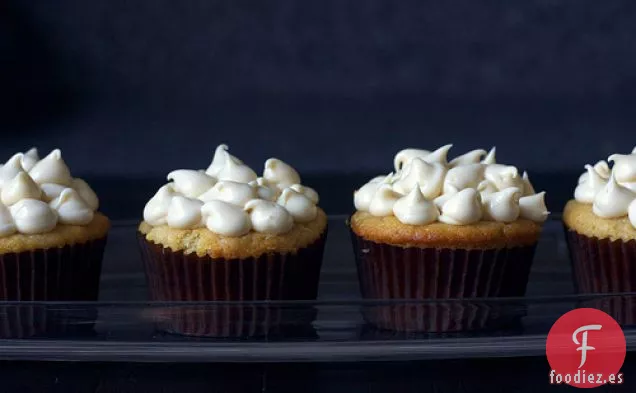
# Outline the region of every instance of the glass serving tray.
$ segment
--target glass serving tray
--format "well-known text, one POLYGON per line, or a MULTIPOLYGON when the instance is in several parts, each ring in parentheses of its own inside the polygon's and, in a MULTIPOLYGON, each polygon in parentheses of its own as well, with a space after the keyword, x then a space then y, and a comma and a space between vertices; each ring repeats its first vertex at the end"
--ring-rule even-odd
POLYGON ((624 324, 628 350, 636 343, 636 329, 628 328, 636 318, 636 294, 581 296, 574 294, 567 250, 560 221, 557 216, 546 223, 536 254, 525 298, 454 300, 419 302, 363 301, 359 295, 356 271, 345 216, 332 216, 317 301, 186 303, 155 303, 147 301, 146 284, 135 236, 136 222, 115 222, 110 234, 103 267, 99 303, 49 303, 0 302, 0 331, 13 333, 0 340, 0 360, 66 360, 70 361, 253 362, 397 360, 453 359, 459 358, 537 356, 545 354, 545 338, 553 322, 565 312, 578 307, 597 307, 612 313, 624 324), (401 307, 425 310, 424 317, 434 319, 432 325, 442 327, 440 331, 425 333, 401 333, 377 329, 365 322, 364 313, 383 311, 387 307, 401 307), (169 333, 165 326, 176 315, 194 326, 193 331, 204 328, 199 321, 213 321, 218 337, 204 337, 169 333), (444 332, 444 327, 457 313, 472 322, 484 315, 496 315, 499 324, 461 332, 444 332), (276 324, 275 328, 262 330, 263 321, 276 324))

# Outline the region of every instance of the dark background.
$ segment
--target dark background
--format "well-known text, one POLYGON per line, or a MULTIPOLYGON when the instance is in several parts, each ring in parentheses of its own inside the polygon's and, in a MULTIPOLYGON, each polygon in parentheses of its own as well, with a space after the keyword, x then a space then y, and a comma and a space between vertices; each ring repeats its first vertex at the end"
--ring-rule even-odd
MULTIPOLYGON (((139 218, 144 203, 172 168, 206 168, 218 143, 228 142, 232 152, 259 171, 265 159, 273 155, 294 165, 321 194, 321 204, 330 213, 351 210, 351 191, 368 176, 390 171, 394 152, 406 147, 432 148, 451 142, 456 144, 455 154, 479 147, 498 146, 499 159, 529 170, 537 189, 547 189, 549 209, 558 212, 573 190, 575 178, 584 165, 617 152, 629 152, 636 143, 636 1, 627 0, 165 0, 0 0, 0 161, 36 145, 42 153, 59 146, 76 176, 86 177, 100 195, 103 210, 112 218, 139 218)), ((424 364, 299 366, 295 370, 277 366, 266 375, 259 369, 226 372, 217 365, 154 365, 2 364, 6 391, 210 391, 264 391, 266 385, 269 391, 377 391, 545 391, 548 372, 543 358, 424 364)), ((627 381, 635 376, 633 361, 624 367, 627 381)))
POLYGON ((206 168, 218 143, 228 142, 232 152, 260 171, 263 161, 272 155, 292 163, 304 174, 390 171, 393 153, 404 147, 434 148, 449 142, 456 143, 455 154, 479 147, 498 146, 500 159, 536 173, 582 171, 583 164, 633 149, 636 89, 636 1, 563 0, 483 1, 367 0, 158 0, 134 1, 112 0, 4 1, 0 3, 0 97, 4 101, 0 114, 2 160, 35 144, 44 152, 59 146, 76 175, 161 178, 173 168, 206 168))

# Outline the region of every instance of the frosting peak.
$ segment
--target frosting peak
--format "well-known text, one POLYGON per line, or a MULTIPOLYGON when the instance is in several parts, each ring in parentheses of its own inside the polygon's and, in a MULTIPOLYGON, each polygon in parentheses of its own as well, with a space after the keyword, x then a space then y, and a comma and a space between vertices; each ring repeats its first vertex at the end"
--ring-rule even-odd
MULTIPOLYGON (((599 160, 593 167, 593 168, 600 177, 606 180, 609 179, 610 173, 611 171, 607 162, 603 160, 599 160)), ((587 171, 587 165, 585 165, 586 170, 579 178, 579 184, 588 180, 589 174, 587 171)))
POLYGON ((454 159, 449 163, 450 167, 454 167, 459 165, 478 164, 487 153, 484 149, 476 149, 459 156, 454 159))
POLYGON ((71 177, 70 170, 64 161, 60 149, 55 149, 40 161, 37 150, 33 148, 25 153, 18 153, 12 156, 5 164, 0 166, 0 226, 0 237, 9 235, 16 232, 27 234, 35 234, 48 232, 52 230, 59 224, 84 226, 90 223, 99 204, 97 196, 86 182, 81 179, 71 177))
POLYGON ((522 178, 523 186, 523 195, 526 196, 537 194, 529 179, 529 177, 526 171, 524 171, 523 174, 522 178))
POLYGON ((53 183, 67 186, 71 186, 72 178, 68 167, 62 158, 60 149, 55 149, 45 157, 34 165, 29 172, 29 174, 37 184, 49 183, 53 183))
POLYGON ((615 177, 616 181, 621 182, 636 182, 636 154, 623 155, 617 154, 609 156, 608 161, 614 163, 612 170, 612 173, 615 177))
POLYGON ((26 172, 20 172, 10 181, 3 186, 0 194, 2 202, 6 205, 9 206, 17 202, 22 199, 41 199, 42 195, 42 191, 40 188, 26 172))
POLYGON ((166 222, 170 227, 182 229, 192 229, 200 227, 202 224, 202 208, 204 204, 202 201, 178 195, 176 195, 170 199, 168 206, 166 217, 166 222))
POLYGON ((216 149, 212 162, 206 170, 205 173, 212 177, 216 177, 221 170, 222 170, 225 165, 226 159, 229 154, 228 151, 228 146, 225 144, 220 144, 216 149))
POLYGON ((466 188, 477 188, 478 186, 484 178, 485 165, 478 163, 471 163, 471 164, 456 166, 449 170, 444 181, 444 193, 448 193, 454 191, 462 190, 466 188))
POLYGON ((520 215, 522 218, 531 220, 537 222, 543 222, 548 218, 549 212, 545 204, 545 192, 540 192, 540 193, 528 196, 524 196, 519 199, 520 215))
POLYGON ((456 225, 466 225, 478 222, 482 217, 482 205, 480 195, 475 189, 470 188, 466 188, 451 196, 442 206, 442 213, 439 218, 440 222, 456 225))
POLYGON ((434 203, 426 199, 420 190, 419 184, 413 188, 409 194, 397 200, 393 206, 393 214, 403 223, 411 225, 425 225, 436 221, 439 216, 439 212, 434 203))
POLYGON ((589 203, 593 203, 594 199, 596 195, 607 183, 606 179, 602 177, 596 169, 596 168, 590 165, 585 165, 587 177, 576 187, 575 192, 575 199, 580 202, 589 203))
POLYGON ((21 172, 25 171, 22 165, 22 161, 23 153, 17 153, 8 160, 0 169, 0 188, 7 182, 11 180, 21 172))
POLYGON ((407 148, 409 149, 404 149, 397 153, 394 159, 394 166, 397 173, 402 169, 414 158, 419 158, 428 163, 439 163, 443 165, 447 165, 447 155, 453 144, 449 144, 444 146, 443 146, 432 152, 427 150, 407 148))
POLYGON ((484 218, 490 220, 505 222, 513 222, 519 217, 520 211, 519 201, 522 193, 521 190, 515 187, 510 187, 501 191, 489 194, 486 201, 484 201, 484 218))
POLYGON ((257 179, 257 175, 253 170, 236 158, 232 156, 226 152, 225 154, 226 156, 224 165, 218 173, 216 178, 219 180, 226 180, 244 183, 249 183, 249 182, 257 179))
POLYGON ((437 162, 443 165, 448 165, 447 158, 448 153, 453 145, 448 143, 447 145, 443 146, 432 152, 424 158, 425 161, 431 163, 437 162))
POLYGON ((282 206, 273 202, 259 199, 255 199, 248 202, 245 206, 245 210, 250 216, 253 228, 259 232, 264 232, 274 234, 279 234, 288 232, 293 227, 293 219, 291 214, 282 206))
POLYGON ((37 149, 36 148, 32 148, 23 154, 21 160, 21 164, 24 170, 26 171, 30 171, 36 163, 40 160, 37 149))
POLYGON ((636 194, 628 189, 618 184, 613 171, 607 184, 596 194, 593 203, 593 211, 597 216, 605 218, 615 218, 627 216, 629 204, 636 198, 636 194))
POLYGON ((216 183, 216 180, 202 172, 194 170, 181 169, 170 172, 167 176, 167 180, 172 180, 174 189, 185 196, 192 198, 196 198, 210 188, 216 183))
POLYGON ((256 198, 256 188, 248 184, 224 180, 217 183, 211 188, 197 198, 206 202, 212 200, 218 200, 233 204, 242 207, 250 200, 256 198))
POLYGON ((317 216, 317 206, 307 196, 291 188, 286 188, 279 197, 277 203, 285 208, 297 222, 310 222, 317 216))
POLYGON ((305 223, 313 220, 318 212, 318 194, 315 190, 300 184, 300 177, 295 169, 279 159, 271 158, 265 163, 262 177, 258 177, 254 171, 240 160, 229 153, 227 145, 221 144, 216 148, 213 160, 205 171, 181 169, 172 172, 167 176, 171 182, 161 187, 147 203, 144 209, 144 221, 153 226, 167 225, 174 228, 193 229, 204 227, 213 232, 225 236, 241 236, 252 230, 272 234, 282 234, 292 229, 294 222, 305 223))
POLYGON ((391 215, 393 211, 393 207, 396 202, 403 195, 393 190, 391 185, 385 184, 381 184, 373 196, 369 207, 369 211, 372 215, 379 216, 384 216, 391 215))
POLYGON ((518 169, 513 166, 498 164, 487 165, 485 171, 485 178, 493 183, 500 190, 510 187, 516 187, 522 189, 524 187, 522 178, 519 176, 518 169))
POLYGON ((294 168, 282 161, 275 158, 270 158, 265 163, 263 178, 271 184, 275 184, 278 188, 282 189, 295 184, 299 184, 301 181, 299 174, 294 168))
POLYGON ((482 161, 483 164, 492 165, 492 164, 496 164, 496 147, 492 147, 490 151, 488 152, 486 156, 482 161))
POLYGON ((77 191, 71 188, 65 188, 57 198, 50 203, 51 208, 57 211, 59 220, 62 224, 77 225, 86 225, 92 221, 94 216, 94 213, 92 209, 80 196, 77 191))
POLYGON ((436 221, 454 225, 468 225, 481 220, 492 220, 502 222, 511 222, 520 218, 540 222, 544 222, 548 214, 544 201, 544 193, 537 194, 525 171, 522 176, 517 168, 509 165, 497 164, 495 159, 496 147, 490 150, 476 149, 461 155, 448 162, 447 155, 452 145, 448 144, 434 151, 415 149, 403 149, 396 154, 393 162, 396 172, 388 175, 375 177, 354 192, 354 204, 357 210, 367 212, 375 216, 384 216, 393 215, 402 223, 412 225, 424 225, 436 221))
POLYGON ((313 189, 309 187, 301 185, 302 184, 294 184, 289 187, 295 191, 304 195, 315 204, 319 203, 319 194, 313 189))
POLYGON ((54 229, 57 224, 58 216, 53 209, 50 208, 49 205, 42 201, 34 199, 22 199, 9 208, 10 212, 15 224, 16 229, 21 233, 26 234, 37 234, 49 232, 54 229))
POLYGON ((574 194, 576 201, 592 205, 592 212, 600 217, 610 219, 628 216, 630 222, 636 229, 636 212, 632 212, 631 207, 636 199, 636 149, 630 154, 614 154, 608 157, 607 161, 600 160, 594 166, 586 165, 586 172, 580 176, 574 194), (609 162, 613 164, 610 169, 609 162))
POLYGON ((444 177, 446 173, 446 167, 438 163, 429 163, 417 157, 411 160, 403 168, 401 177, 393 183, 393 187, 398 193, 407 194, 418 184, 420 185, 420 191, 429 199, 437 197, 441 194, 444 177))
POLYGON ((163 225, 167 224, 167 216, 169 207, 172 199, 176 194, 172 182, 161 187, 145 206, 143 213, 144 220, 149 224, 155 226, 163 225))
POLYGON ((404 149, 397 153, 394 158, 394 165, 395 171, 399 171, 410 161, 414 158, 418 158, 423 159, 432 153, 429 150, 415 149, 408 148, 410 149, 404 149))
POLYGON ((212 200, 205 203, 201 210, 205 220, 206 227, 211 231, 221 235, 234 237, 243 235, 249 232, 251 228, 251 223, 248 216, 244 210, 237 206, 218 200, 212 200))

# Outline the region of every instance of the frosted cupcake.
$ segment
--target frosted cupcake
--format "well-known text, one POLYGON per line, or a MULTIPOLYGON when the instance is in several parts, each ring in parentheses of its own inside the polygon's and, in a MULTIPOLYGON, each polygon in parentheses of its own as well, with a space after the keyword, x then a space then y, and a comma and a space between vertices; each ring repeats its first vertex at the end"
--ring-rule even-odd
MULTIPOLYGON (((495 163, 495 151, 473 150, 448 162, 447 155, 452 145, 446 145, 433 152, 416 149, 406 149, 399 152, 394 158, 394 173, 372 179, 354 193, 355 212, 350 221, 362 295, 366 299, 430 299, 475 298, 501 296, 522 296, 525 292, 535 247, 548 214, 544 201, 544 192, 536 193, 526 173, 520 174, 517 167, 495 163)), ((422 308, 392 307, 375 316, 373 323, 390 329, 440 331, 459 330, 481 324, 473 312, 446 310, 432 318, 422 308)))
POLYGON ((569 201, 564 209, 563 220, 565 225, 576 287, 579 293, 632 292, 636 287, 636 194, 636 147, 631 154, 615 154, 610 156, 607 161, 602 160, 593 165, 585 165, 586 172, 581 175, 574 193, 574 199, 569 201), (608 162, 613 163, 610 169, 608 162))
POLYGON ((2 300, 27 300, 32 301, 55 300, 97 300, 103 251, 109 227, 109 220, 98 212, 98 198, 86 182, 73 176, 62 158, 60 150, 55 150, 40 160, 35 148, 25 153, 19 153, 10 158, 0 169, 0 271, 2 275, 0 294, 2 300))
MULTIPOLYGON (((35 148, 27 152, 16 154, 0 167, 0 301, 95 301, 98 297, 102 259, 108 231, 110 226, 108 219, 97 211, 99 203, 96 195, 86 182, 73 176, 62 158, 60 150, 55 150, 41 160, 35 148)), ((35 334, 45 328, 43 308, 17 306, 4 308, 0 333, 4 338, 35 334)))
MULTIPOLYGON (((144 221, 139 225, 140 243, 143 252, 151 299, 166 301, 240 301, 263 300, 307 300, 316 298, 327 226, 326 214, 317 206, 319 196, 313 189, 303 185, 297 171, 283 161, 273 158, 266 160, 261 178, 239 159, 228 153, 226 145, 220 145, 216 150, 213 161, 206 170, 177 170, 168 174, 169 183, 160 188, 144 208, 144 221)), ((179 329, 186 333, 218 335, 228 320, 216 321, 195 321, 195 327, 183 320, 179 329)))

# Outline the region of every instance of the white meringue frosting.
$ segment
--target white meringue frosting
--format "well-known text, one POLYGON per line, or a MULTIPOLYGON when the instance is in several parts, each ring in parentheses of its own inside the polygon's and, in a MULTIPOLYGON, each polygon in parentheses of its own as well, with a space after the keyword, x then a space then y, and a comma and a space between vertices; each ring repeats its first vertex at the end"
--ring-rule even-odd
POLYGON ((593 165, 585 165, 586 172, 580 175, 574 194, 575 200, 581 203, 591 204, 593 213, 599 217, 609 219, 613 219, 627 217, 633 227, 636 229, 636 148, 629 154, 614 154, 609 156, 607 161, 602 160, 593 165))
POLYGON ((251 229, 251 222, 249 217, 245 211, 239 206, 218 200, 212 200, 205 203, 201 209, 202 214, 204 219, 205 225, 209 230, 215 233, 226 236, 240 236, 248 233, 251 229))
POLYGON ((439 218, 440 222, 455 225, 466 225, 475 223, 481 220, 483 213, 481 198, 478 191, 469 187, 454 194, 442 205, 441 214, 439 218))
POLYGON ((628 217, 632 226, 636 228, 636 200, 635 200, 631 202, 628 208, 628 217))
POLYGON ((178 195, 171 198, 166 215, 166 222, 170 227, 183 229, 200 227, 202 224, 202 213, 201 211, 204 204, 202 201, 178 195))
POLYGON ((50 207, 54 209, 57 213, 59 222, 63 224, 74 225, 86 225, 92 221, 94 216, 94 212, 90 206, 81 197, 77 191, 71 188, 66 188, 61 192, 59 196, 49 203, 50 207))
POLYGON ((449 161, 447 157, 452 145, 445 145, 433 151, 411 148, 402 150, 395 155, 393 164, 395 172, 388 175, 375 177, 354 192, 354 204, 357 210, 367 212, 375 216, 395 216, 400 222, 410 225, 426 225, 437 221, 453 225, 468 225, 481 221, 494 221, 508 223, 521 219, 544 222, 549 214, 545 205, 543 192, 536 193, 525 171, 522 176, 516 167, 496 163, 494 146, 490 151, 480 149, 472 150, 449 161))
POLYGON ((43 158, 39 158, 37 149, 33 148, 25 153, 17 153, 0 167, 0 237, 8 236, 15 233, 30 234, 38 234, 52 231, 59 224, 85 226, 91 222, 100 203, 94 192, 84 180, 72 177, 70 170, 64 161, 60 149, 55 149, 43 158))
POLYGON ((488 195, 485 201, 482 199, 484 209, 483 210, 485 219, 489 220, 509 223, 517 220, 520 214, 520 199, 522 192, 519 188, 513 187, 509 187, 505 189, 488 195))
POLYGON ((174 190, 187 197, 196 198, 216 184, 216 179, 202 172, 194 170, 187 170, 177 170, 170 172, 167 176, 167 180, 173 180, 174 190))
POLYGON ((416 183, 420 185, 420 190, 424 196, 429 198, 435 195, 439 195, 442 189, 444 182, 444 177, 448 169, 440 163, 429 163, 416 156, 410 161, 408 166, 401 173, 400 178, 393 183, 394 190, 403 194, 406 194, 414 187, 416 183))
POLYGON ((393 214, 393 206, 402 195, 394 190, 390 184, 380 184, 380 186, 374 194, 371 200, 369 208, 369 212, 373 215, 378 216, 385 216, 393 214))
POLYGON ((254 187, 249 184, 226 180, 224 180, 217 183, 197 198, 200 200, 206 202, 212 200, 221 200, 242 207, 251 199, 257 198, 257 191, 259 187, 254 187))
POLYGON ((23 234, 38 234, 52 231, 56 227, 58 220, 58 216, 54 210, 46 203, 40 200, 34 199, 22 199, 8 208, 9 210, 17 231, 23 234))
POLYGON ((403 223, 411 225, 425 225, 436 221, 439 216, 439 210, 432 201, 426 199, 422 193, 420 187, 417 186, 412 189, 410 193, 402 197, 395 202, 393 206, 393 213, 403 223))
POLYGON ((235 237, 241 236, 253 231, 271 234, 282 234, 291 230, 295 222, 304 223, 314 220, 317 214, 319 197, 317 192, 309 187, 302 185, 298 172, 288 164, 276 158, 270 158, 265 163, 262 177, 258 177, 256 173, 242 161, 229 153, 227 145, 221 144, 216 149, 212 162, 205 171, 181 169, 170 172, 168 178, 171 182, 161 187, 147 203, 143 213, 144 219, 150 226, 167 226, 180 229, 190 229, 205 228, 222 236, 235 237))
POLYGON ((314 202, 309 198, 303 194, 291 188, 285 188, 276 202, 282 206, 291 214, 295 221, 303 223, 306 222, 311 222, 317 216, 317 208, 314 202))

